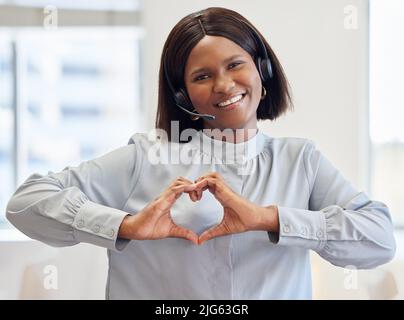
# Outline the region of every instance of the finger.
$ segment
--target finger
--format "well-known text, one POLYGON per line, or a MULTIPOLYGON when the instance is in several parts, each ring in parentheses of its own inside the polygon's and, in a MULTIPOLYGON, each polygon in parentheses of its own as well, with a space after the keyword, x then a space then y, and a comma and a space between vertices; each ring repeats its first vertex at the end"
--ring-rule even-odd
POLYGON ((233 199, 235 195, 235 194, 226 183, 222 182, 222 181, 215 178, 205 178, 196 184, 196 190, 201 190, 203 191, 207 189, 214 195, 216 199, 224 205, 230 200, 228 199, 233 199))
POLYGON ((213 179, 209 178, 204 178, 204 179, 200 181, 195 184, 197 190, 204 191, 210 188, 214 188, 216 183, 213 179))
POLYGON ((173 180, 168 188, 173 187, 185 184, 192 184, 192 181, 188 180, 185 178, 181 176, 177 177, 174 181, 173 180))
POLYGON ((198 194, 195 190, 196 185, 189 180, 186 181, 184 181, 180 182, 178 186, 184 186, 184 191, 182 192, 188 193, 189 196, 192 201, 196 202, 198 199, 198 194))
POLYGON ((196 183, 202 180, 203 178, 204 180, 204 176, 202 176, 200 177, 195 180, 194 179, 194 183, 196 183))
POLYGON ((177 180, 173 182, 169 187, 169 188, 174 187, 180 186, 183 185, 192 185, 192 182, 188 183, 184 181, 177 180))
POLYGON ((202 179, 201 179, 197 182, 195 182, 196 189, 201 189, 206 186, 208 185, 208 178, 204 178, 202 179))
POLYGON ((198 199, 198 195, 196 191, 192 191, 188 193, 190 198, 193 202, 196 202, 198 199))
POLYGON ((224 181, 224 180, 221 174, 215 171, 211 172, 207 172, 209 173, 205 174, 197 179, 196 181, 206 178, 211 178, 218 179, 224 181))
MULTIPOLYGON (((203 191, 201 190, 197 190, 195 191, 197 196, 198 201, 201 200, 203 191)), ((194 181, 194 184, 197 185, 197 183, 203 179, 203 177, 200 177, 194 181)))
POLYGON ((195 201, 199 201, 201 197, 199 195, 198 191, 193 191, 193 193, 195 197, 195 201))
POLYGON ((205 242, 213 238, 226 235, 225 229, 220 225, 219 225, 207 230, 200 235, 198 240, 198 244, 201 245, 205 242))
POLYGON ((196 185, 194 184, 185 184, 187 185, 183 185, 184 189, 185 190, 183 191, 188 193, 194 191, 196 189, 196 185))
POLYGON ((177 192, 181 192, 178 190, 182 190, 182 192, 187 192, 187 193, 195 190, 196 189, 196 185, 194 184, 186 184, 182 183, 177 185, 176 185, 169 188, 168 190, 175 190, 177 192))
POLYGON ((192 185, 195 185, 195 183, 190 180, 183 178, 179 181, 183 184, 190 185, 194 186, 192 185))
POLYGON ((182 177, 178 177, 176 181, 178 184, 179 185, 194 185, 194 181, 193 183, 192 181, 181 176, 182 177))
POLYGON ((167 199, 168 197, 169 201, 172 201, 177 199, 184 193, 188 193, 192 201, 196 202, 198 199, 197 200, 197 195, 194 191, 195 189, 195 185, 191 184, 180 184, 180 185, 173 187, 169 188, 166 192, 165 194, 167 199))
POLYGON ((174 196, 176 198, 174 199, 178 199, 184 192, 192 191, 194 187, 193 187, 190 185, 182 185, 174 187, 173 187, 169 189, 168 193, 168 197, 174 196))
POLYGON ((192 181, 188 179, 181 176, 179 176, 176 181, 178 181, 182 183, 185 183, 192 184, 192 181))

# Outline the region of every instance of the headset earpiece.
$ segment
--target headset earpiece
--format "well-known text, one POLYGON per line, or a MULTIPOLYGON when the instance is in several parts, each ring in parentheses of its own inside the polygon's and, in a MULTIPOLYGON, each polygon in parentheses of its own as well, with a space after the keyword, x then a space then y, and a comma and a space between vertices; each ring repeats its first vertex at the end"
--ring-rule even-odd
POLYGON ((180 88, 177 92, 175 92, 174 96, 176 103, 176 104, 180 105, 185 108, 190 110, 190 112, 193 108, 192 104, 187 94, 184 89, 180 88))
POLYGON ((263 82, 265 82, 271 79, 273 76, 272 68, 271 63, 269 59, 263 59, 260 57, 258 57, 257 61, 257 65, 260 76, 263 82))
POLYGON ((260 75, 262 81, 265 82, 269 80, 273 77, 273 73, 272 66, 266 47, 263 41, 255 29, 251 24, 246 21, 240 20, 241 22, 245 24, 251 33, 252 37, 253 36, 258 47, 258 51, 256 61, 256 65, 260 75))

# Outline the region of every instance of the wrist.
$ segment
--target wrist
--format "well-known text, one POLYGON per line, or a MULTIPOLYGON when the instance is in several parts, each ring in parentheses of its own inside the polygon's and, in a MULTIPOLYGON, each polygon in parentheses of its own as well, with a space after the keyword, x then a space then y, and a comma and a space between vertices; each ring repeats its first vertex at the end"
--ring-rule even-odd
POLYGON ((118 238, 119 237, 120 238, 134 240, 133 237, 134 236, 133 232, 133 228, 134 220, 135 216, 128 215, 126 216, 125 216, 119 228, 118 238))
POLYGON ((258 230, 260 230, 272 232, 279 232, 279 216, 278 207, 275 205, 271 205, 269 206, 263 207, 259 207, 258 213, 260 218, 260 220, 257 231, 258 230))

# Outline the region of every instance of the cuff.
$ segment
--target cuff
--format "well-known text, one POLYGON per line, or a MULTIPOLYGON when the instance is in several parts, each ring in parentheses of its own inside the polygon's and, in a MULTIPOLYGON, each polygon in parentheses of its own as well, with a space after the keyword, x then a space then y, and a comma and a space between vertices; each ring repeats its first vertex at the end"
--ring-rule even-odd
POLYGON ((320 251, 325 246, 327 238, 325 217, 323 211, 312 211, 308 210, 283 207, 278 206, 279 220, 279 233, 268 232, 269 240, 273 243, 280 245, 291 246, 295 246, 313 250, 316 251, 320 251))
POLYGON ((124 218, 128 213, 120 210, 98 204, 90 201, 86 201, 77 212, 72 225, 74 232, 74 236, 77 241, 89 243, 116 251, 122 251, 131 240, 117 238, 120 226, 124 218))

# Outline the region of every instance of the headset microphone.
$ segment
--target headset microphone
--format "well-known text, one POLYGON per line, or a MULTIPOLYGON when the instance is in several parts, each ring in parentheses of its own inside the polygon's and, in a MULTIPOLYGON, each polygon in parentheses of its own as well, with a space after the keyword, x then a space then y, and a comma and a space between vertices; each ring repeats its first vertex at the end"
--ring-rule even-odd
POLYGON ((183 107, 178 104, 176 104, 178 107, 187 113, 191 115, 197 116, 201 118, 203 118, 207 120, 214 120, 215 118, 215 116, 213 115, 205 114, 201 114, 193 112, 190 111, 183 107))

